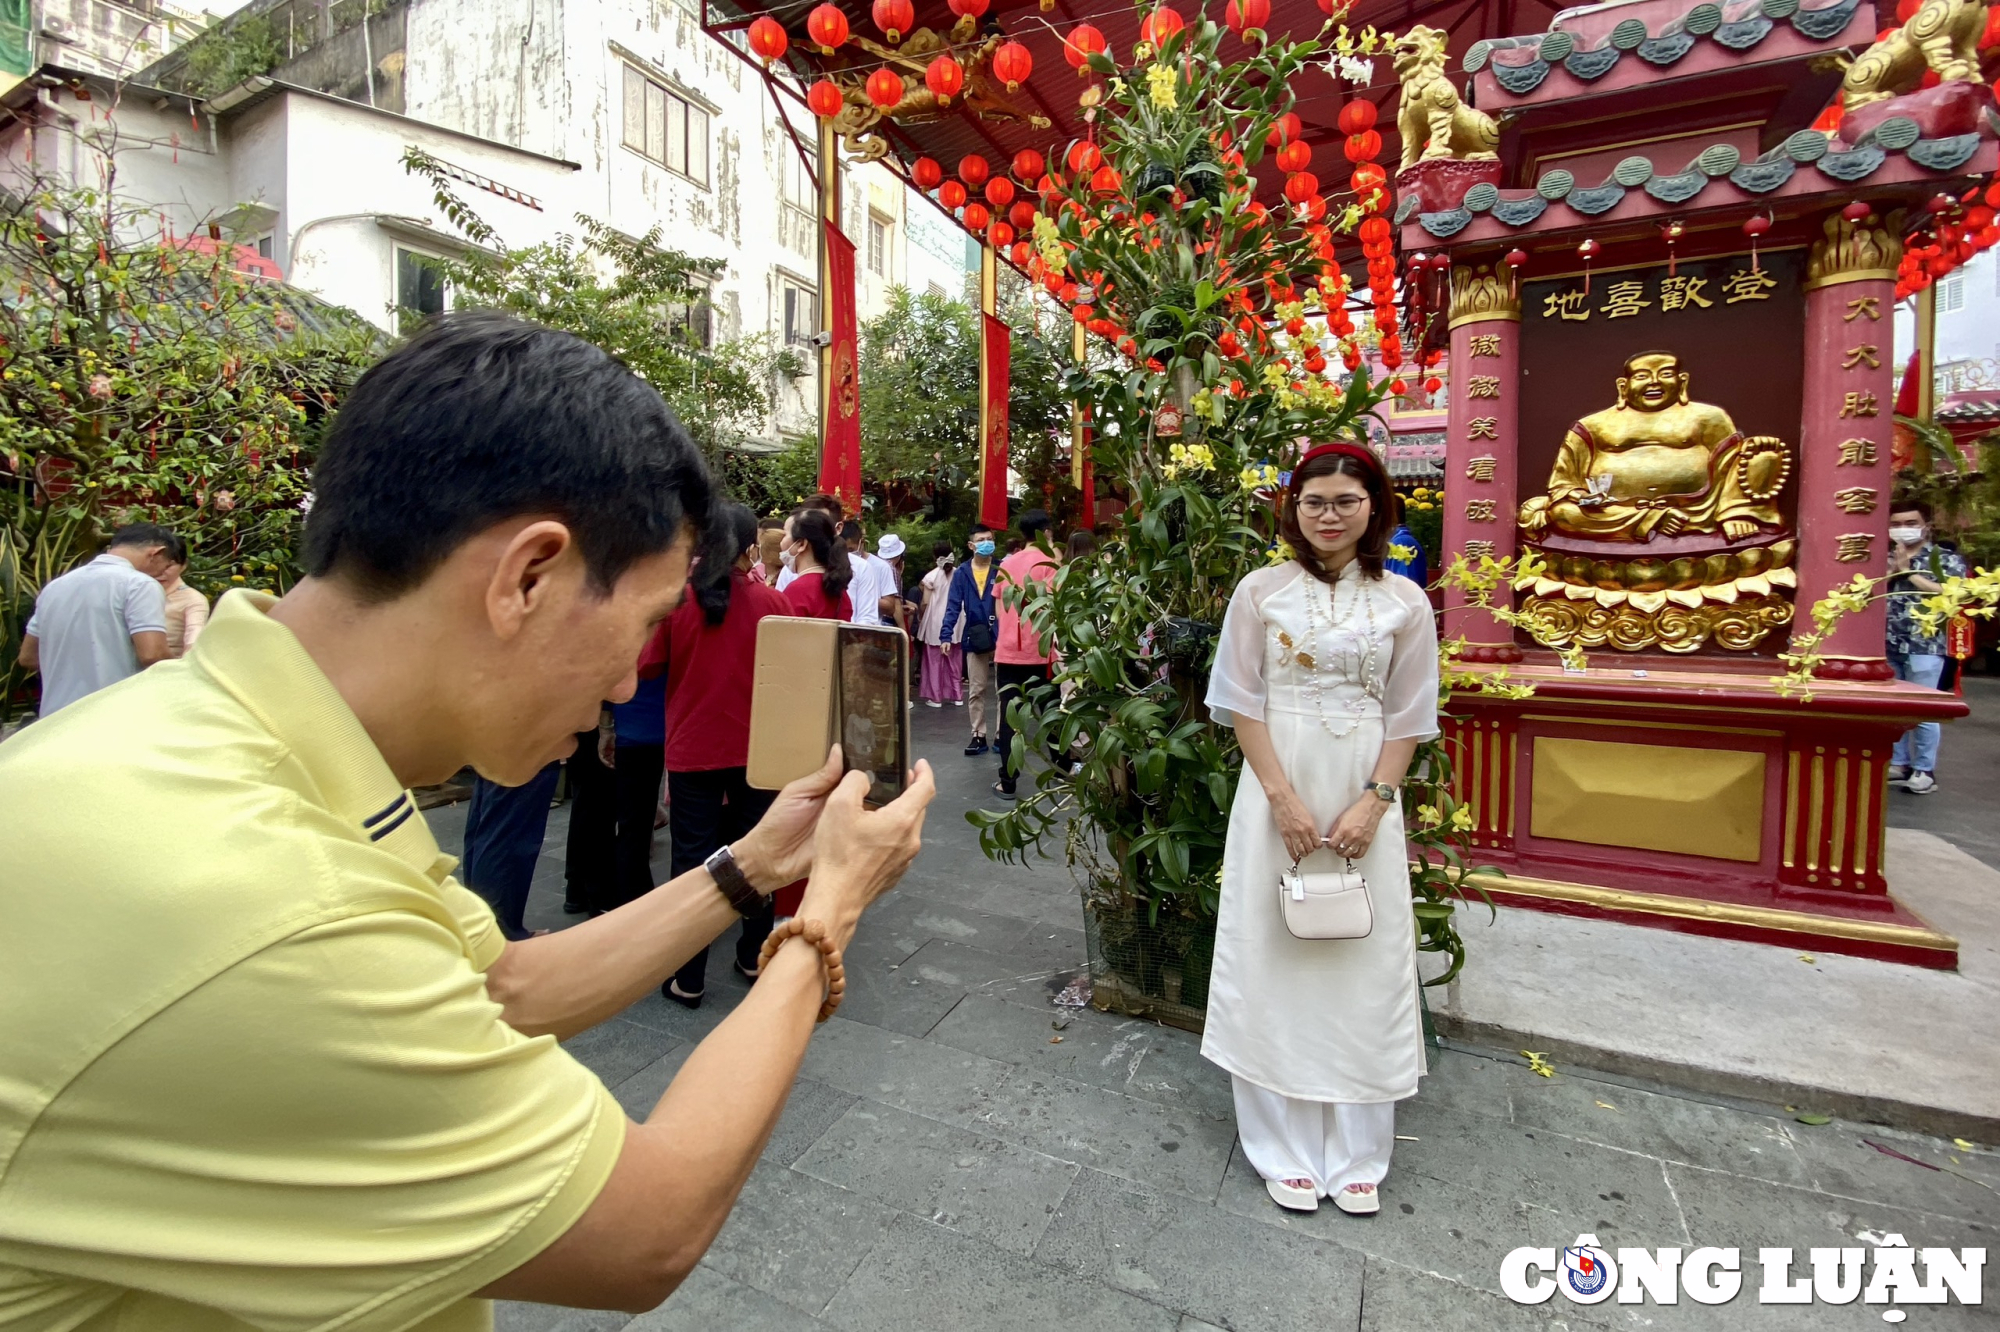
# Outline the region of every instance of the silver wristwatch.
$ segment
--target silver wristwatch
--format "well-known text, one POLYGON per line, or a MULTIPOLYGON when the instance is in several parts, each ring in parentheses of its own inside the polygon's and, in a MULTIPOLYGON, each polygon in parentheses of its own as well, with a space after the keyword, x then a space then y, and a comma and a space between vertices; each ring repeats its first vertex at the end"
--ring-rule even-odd
POLYGON ((1383 782, 1372 782, 1366 785, 1365 789, 1387 803, 1395 803, 1398 795, 1398 788, 1391 784, 1383 782))

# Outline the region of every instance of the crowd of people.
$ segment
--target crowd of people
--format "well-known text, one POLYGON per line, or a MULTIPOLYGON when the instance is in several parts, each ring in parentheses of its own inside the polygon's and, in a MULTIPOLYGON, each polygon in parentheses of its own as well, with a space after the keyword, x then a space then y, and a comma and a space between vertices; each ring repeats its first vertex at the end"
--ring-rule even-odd
MULTIPOLYGON (((485 1298, 643 1311, 671 1293, 714 1239, 778 1120, 812 1032, 845 996, 844 954, 867 910, 918 854, 933 775, 918 759, 901 796, 873 809, 835 746, 820 769, 774 793, 747 782, 757 630, 772 615, 902 627, 913 637, 914 706, 965 708, 970 758, 998 751, 997 795, 1012 799, 1022 774, 1011 704, 1047 704, 1060 646, 1039 636, 1016 595, 1095 555, 1096 534, 1078 530, 1057 554, 1046 512, 1021 512, 1011 533, 974 526, 963 557, 940 541, 920 575, 893 531, 869 546, 862 518, 824 494, 764 520, 726 498, 658 394, 603 351, 571 336, 496 314, 441 318, 367 371, 340 410, 315 466, 299 583, 281 596, 233 593, 214 610, 180 579, 190 554, 179 535, 145 523, 118 529, 103 553, 42 589, 19 659, 42 676, 42 719, 0 747, 0 831, 17 885, 0 945, 0 1135, 10 1212, 0 1228, 0 1326, 80 1328, 248 1325, 490 1327, 485 1298), (653 992, 692 1009, 705 999, 708 948, 734 930, 732 969, 748 990, 639 1121, 559 1045, 653 992), (523 913, 559 789, 570 802, 563 931, 530 931, 523 913), (475 771, 457 878, 411 792, 475 771), (672 866, 657 884, 650 863, 663 826, 672 866)), ((1420 744, 1438 733, 1436 623, 1382 463, 1364 444, 1314 445, 1287 477, 1276 517, 1290 556, 1241 579, 1223 616, 1205 702, 1246 760, 1229 815, 1202 1053, 1231 1075, 1242 1151, 1281 1208, 1373 1214, 1395 1144, 1395 1109, 1425 1070, 1400 788, 1420 744)), ((1912 501, 1893 514, 1889 657, 1903 679, 1937 687, 1945 654, 1909 611, 1963 562, 1931 541, 1930 513, 1912 501)), ((1898 745, 1896 780, 1917 795, 1935 789, 1936 735, 1919 728, 1898 745)))

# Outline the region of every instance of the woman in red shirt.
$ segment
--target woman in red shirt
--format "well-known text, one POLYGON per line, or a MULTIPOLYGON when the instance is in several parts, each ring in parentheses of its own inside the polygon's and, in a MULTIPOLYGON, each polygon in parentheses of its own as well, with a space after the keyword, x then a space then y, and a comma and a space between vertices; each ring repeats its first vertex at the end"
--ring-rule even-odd
POLYGON ((847 621, 852 618, 852 604, 847 589, 852 576, 852 565, 829 516, 816 510, 806 510, 794 515, 789 528, 790 541, 788 545, 795 577, 784 591, 793 615, 847 621))
MULTIPOLYGON (((648 660, 664 660, 667 678, 665 763, 671 806, 672 874, 678 875, 699 867, 720 847, 746 834, 762 816, 777 793, 750 788, 745 780, 757 626, 762 617, 794 613, 786 598, 750 574, 758 554, 756 517, 740 504, 724 503, 715 515, 713 533, 690 594, 660 628, 648 660)), ((747 979, 755 980, 758 954, 774 922, 769 898, 760 917, 745 917, 736 947, 735 969, 747 979)), ((662 988, 665 996, 687 1007, 697 1007, 704 991, 707 949, 693 956, 662 988)))

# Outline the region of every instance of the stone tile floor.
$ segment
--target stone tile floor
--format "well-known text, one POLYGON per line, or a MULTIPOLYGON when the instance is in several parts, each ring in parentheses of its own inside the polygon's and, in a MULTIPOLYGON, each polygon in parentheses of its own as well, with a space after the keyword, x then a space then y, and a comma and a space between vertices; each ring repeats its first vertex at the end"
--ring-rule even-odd
MULTIPOLYGON (((1093 1332, 1295 1329, 1814 1328, 1878 1325, 1883 1306, 1760 1306, 1755 1300, 1757 1246, 1859 1246, 1898 1232, 1914 1245, 1993 1245, 2000 1217, 2000 1156, 1857 1124, 1804 1125, 1777 1107, 1721 1104, 1566 1071, 1535 1077, 1511 1053, 1438 1049, 1418 1097, 1400 1107, 1398 1149, 1377 1219, 1279 1211, 1236 1149, 1227 1079, 1199 1057, 1196 1037, 1151 1023, 1052 1007, 1051 998, 1084 964, 1078 898, 1059 863, 1024 868, 987 863, 962 812, 991 803, 992 760, 961 757, 963 711, 917 709, 917 738, 941 776, 924 852, 901 887, 871 912, 849 957, 849 1001, 814 1041, 782 1121, 730 1221, 697 1271, 664 1306, 640 1318, 507 1303, 497 1313, 501 1332, 837 1329, 1089 1329, 1093 1332), (1608 1246, 1740 1246, 1750 1289, 1724 1306, 1514 1305, 1498 1293, 1499 1260, 1516 1245, 1564 1245, 1588 1231, 1608 1246), (1959 1173, 1929 1170, 1877 1152, 1868 1141, 1959 1173)), ((714 950, 708 1003, 694 1014, 654 997, 568 1044, 637 1117, 648 1112, 689 1052, 745 991, 714 950)), ((559 927, 564 809, 555 811, 529 919, 559 927)), ((2000 1330, 2000 1316, 1986 1310, 1915 1306, 1907 1325, 2000 1330)), ((430 812, 448 850, 456 844, 463 806, 430 812)))

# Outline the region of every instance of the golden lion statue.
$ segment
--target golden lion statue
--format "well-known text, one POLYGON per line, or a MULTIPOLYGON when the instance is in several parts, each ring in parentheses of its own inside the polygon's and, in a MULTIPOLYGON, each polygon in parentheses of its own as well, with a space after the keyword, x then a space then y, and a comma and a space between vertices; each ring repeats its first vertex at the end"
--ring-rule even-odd
POLYGON ((1848 67, 1842 84, 1843 108, 1847 112, 1915 89, 1926 70, 1936 71, 1941 81, 1982 83, 1977 46, 1987 21, 1987 0, 1926 0, 1906 24, 1882 37, 1848 67))
POLYGON ((1498 126, 1493 118, 1465 104, 1445 74, 1447 33, 1420 24, 1407 30, 1396 42, 1393 66, 1402 84, 1397 126, 1403 145, 1401 168, 1407 169, 1422 159, 1497 160, 1498 126))

